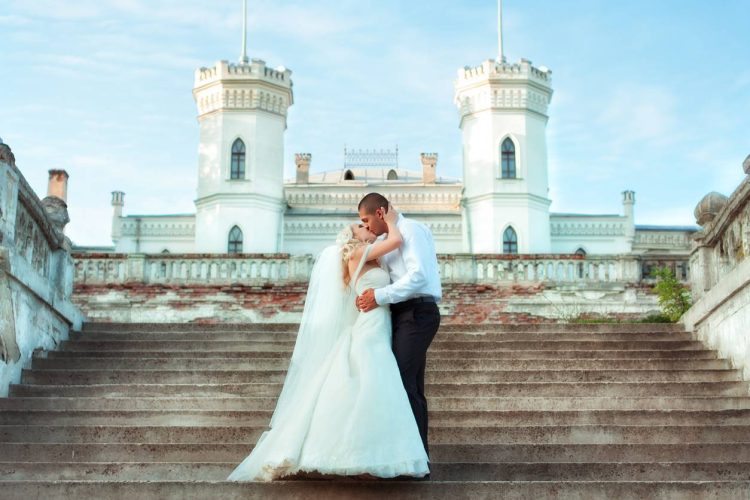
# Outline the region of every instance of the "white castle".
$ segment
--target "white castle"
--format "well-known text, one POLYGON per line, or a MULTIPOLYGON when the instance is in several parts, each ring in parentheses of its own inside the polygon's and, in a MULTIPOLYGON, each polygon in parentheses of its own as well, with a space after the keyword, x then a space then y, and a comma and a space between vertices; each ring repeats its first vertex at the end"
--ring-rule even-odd
POLYGON ((330 243, 342 227, 357 220, 357 203, 364 194, 375 191, 383 194, 406 215, 426 223, 432 230, 439 253, 600 254, 689 254, 691 228, 634 225, 635 192, 623 191, 621 213, 602 215, 550 213, 546 133, 552 91, 550 70, 525 59, 509 64, 502 53, 502 34, 498 58, 458 70, 454 97, 463 144, 463 181, 437 176, 438 156, 430 153, 421 154, 422 172, 400 169, 397 151, 346 151, 341 168, 319 172, 311 171, 312 154, 295 154, 296 178, 284 180, 284 137, 289 109, 293 103, 292 71, 281 67, 273 69, 260 59, 247 59, 243 33, 243 52, 237 64, 219 60, 213 67, 196 69, 193 89, 200 129, 198 152, 198 183, 194 214, 155 215, 123 215, 124 192, 113 191, 112 239, 116 253, 269 253, 314 254, 330 243))

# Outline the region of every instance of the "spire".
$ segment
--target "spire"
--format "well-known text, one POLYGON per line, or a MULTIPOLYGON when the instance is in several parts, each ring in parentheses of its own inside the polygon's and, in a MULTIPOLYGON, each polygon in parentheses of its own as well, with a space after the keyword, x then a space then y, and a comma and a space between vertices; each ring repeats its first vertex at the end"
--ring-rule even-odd
POLYGON ((243 0, 243 21, 242 42, 242 46, 240 58, 240 63, 245 64, 249 62, 247 54, 247 0, 243 0))
POLYGON ((502 22, 502 0, 498 0, 497 16, 498 30, 498 53, 497 62, 505 62, 505 57, 503 47, 502 22))

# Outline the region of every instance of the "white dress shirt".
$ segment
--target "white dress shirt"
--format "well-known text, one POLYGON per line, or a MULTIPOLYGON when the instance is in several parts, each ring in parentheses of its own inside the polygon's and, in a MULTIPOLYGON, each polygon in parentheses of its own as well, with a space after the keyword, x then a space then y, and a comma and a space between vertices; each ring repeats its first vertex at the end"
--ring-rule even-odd
POLYGON ((375 290, 375 300, 380 305, 397 303, 421 296, 432 296, 438 303, 442 297, 442 293, 434 242, 431 232, 427 226, 419 222, 409 219, 399 214, 396 224, 403 238, 403 243, 399 248, 381 257, 381 264, 389 272, 392 284, 375 290))

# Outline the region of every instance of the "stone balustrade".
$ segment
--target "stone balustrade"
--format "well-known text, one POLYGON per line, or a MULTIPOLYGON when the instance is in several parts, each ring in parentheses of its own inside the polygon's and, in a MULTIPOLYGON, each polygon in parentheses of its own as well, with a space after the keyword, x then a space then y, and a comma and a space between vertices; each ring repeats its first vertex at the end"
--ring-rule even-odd
MULTIPOLYGON (((300 283, 308 280, 314 261, 311 255, 293 256, 286 254, 129 254, 106 253, 75 253, 75 284, 122 284, 131 283, 154 284, 216 285, 227 284, 300 283)), ((686 271, 687 263, 672 257, 656 260, 646 260, 636 256, 529 255, 440 254, 438 260, 441 277, 444 283, 552 283, 607 284, 637 284, 649 278, 642 271, 654 265, 669 265, 686 271)))
MULTIPOLYGON (((33 191, 15 164, 15 158, 9 147, 0 141, 0 247, 0 396, 6 396, 9 384, 18 382, 23 368, 29 365, 34 349, 53 349, 68 336, 70 328, 80 329, 84 317, 71 300, 73 289, 73 260, 70 253, 70 242, 64 235, 63 230, 68 221, 67 206, 64 199, 56 195, 50 195, 41 200, 33 191)), ((54 170, 56 178, 51 180, 51 190, 65 197, 66 186, 52 186, 60 178, 67 182, 67 173, 54 170)))
MULTIPOLYGON (((750 255, 750 176, 749 174, 729 198, 713 191, 705 196, 695 208, 696 220, 703 229, 694 235, 693 249, 690 257, 691 279, 691 288, 694 304, 682 318, 686 327, 742 369, 746 380, 750 380, 750 337, 746 334, 750 328, 750 259, 746 258, 750 255)), ((750 155, 743 164, 744 172, 750 174, 750 155)))
POLYGON ((75 279, 77 284, 123 284, 128 283, 190 285, 250 284, 306 282, 312 269, 313 260, 311 256, 291 256, 286 254, 139 254, 94 253, 75 253, 75 279))

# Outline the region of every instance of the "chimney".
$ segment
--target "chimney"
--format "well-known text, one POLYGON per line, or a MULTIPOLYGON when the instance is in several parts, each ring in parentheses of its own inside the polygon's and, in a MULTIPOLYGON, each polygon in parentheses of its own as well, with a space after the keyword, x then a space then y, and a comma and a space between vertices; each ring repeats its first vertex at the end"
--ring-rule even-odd
POLYGON ((311 161, 311 153, 295 153, 296 173, 296 184, 309 184, 309 169, 311 161))
POLYGON ((421 153, 421 159, 423 175, 423 182, 426 184, 434 184, 436 181, 436 166, 438 158, 438 153, 421 153))
POLYGON ((111 234, 113 241, 116 242, 121 236, 121 220, 124 203, 124 199, 125 193, 120 191, 112 191, 112 199, 111 203, 113 207, 113 212, 111 234))
POLYGON ((635 237, 634 206, 635 204, 635 192, 630 190, 622 192, 623 198, 623 209, 624 215, 627 220, 627 233, 628 239, 632 242, 635 237))
POLYGON ((50 169, 49 174, 48 189, 47 196, 54 196, 61 199, 67 203, 67 185, 69 176, 65 170, 50 169))

